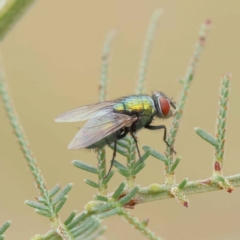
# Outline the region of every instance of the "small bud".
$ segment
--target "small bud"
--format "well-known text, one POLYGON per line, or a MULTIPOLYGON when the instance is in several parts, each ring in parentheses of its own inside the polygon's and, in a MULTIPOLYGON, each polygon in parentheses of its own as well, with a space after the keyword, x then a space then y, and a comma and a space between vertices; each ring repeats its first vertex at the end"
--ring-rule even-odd
POLYGON ((214 166, 215 171, 219 171, 220 173, 221 169, 221 166, 219 162, 217 161, 215 161, 214 166))
POLYGON ((173 187, 170 191, 171 192, 169 193, 177 199, 179 203, 186 207, 188 207, 189 202, 182 190, 177 187, 173 187))
POLYGON ((89 202, 85 205, 85 209, 89 212, 91 212, 96 205, 97 207, 98 203, 95 201, 91 201, 89 202))
POLYGON ((234 189, 233 188, 229 188, 228 190, 227 188, 227 192, 231 193, 234 189))
POLYGON ((212 183, 211 179, 207 179, 200 182, 202 183, 200 184, 204 185, 207 184, 205 185, 210 185, 212 183))
POLYGON ((142 223, 145 227, 146 226, 147 226, 149 222, 149 218, 145 219, 142 221, 142 223))
POLYGON ((212 21, 211 19, 207 19, 205 23, 207 25, 211 25, 212 21))

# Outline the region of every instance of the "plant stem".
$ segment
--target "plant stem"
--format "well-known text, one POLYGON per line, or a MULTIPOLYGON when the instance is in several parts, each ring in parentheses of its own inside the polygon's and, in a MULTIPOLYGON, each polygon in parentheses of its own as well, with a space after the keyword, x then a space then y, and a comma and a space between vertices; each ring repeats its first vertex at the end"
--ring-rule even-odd
POLYGON ((15 111, 8 91, 7 84, 5 80, 5 76, 4 71, 2 66, 0 66, 0 94, 8 117, 14 132, 17 138, 17 140, 21 148, 23 154, 34 179, 35 185, 38 189, 41 195, 45 198, 46 202, 46 206, 47 206, 52 217, 50 220, 52 224, 56 223, 60 224, 60 220, 58 216, 59 215, 55 215, 53 207, 51 203, 51 199, 47 188, 46 183, 42 175, 36 159, 35 159, 32 151, 31 150, 23 129, 18 118, 16 111, 15 111))
MULTIPOLYGON (((157 184, 153 184, 148 187, 141 188, 138 193, 134 196, 135 202, 135 204, 146 203, 144 202, 155 201, 174 197, 170 194, 170 189, 173 187, 177 187, 177 185, 169 186, 164 184, 162 185, 157 184)), ((185 195, 187 195, 201 193, 219 190, 223 190, 221 189, 223 188, 219 187, 219 183, 214 177, 209 179, 193 181, 188 182, 182 190, 185 195)), ((240 187, 240 174, 236 174, 236 175, 225 177, 225 179, 229 181, 235 187, 240 187)))
POLYGON ((137 83, 136 94, 142 94, 144 91, 144 84, 146 76, 147 68, 151 51, 152 46, 156 31, 157 26, 159 19, 160 16, 162 12, 160 9, 156 9, 153 14, 148 28, 143 50, 142 56, 140 64, 139 75, 138 81, 137 83))
POLYGON ((98 176, 99 192, 100 195, 105 196, 107 195, 107 184, 103 184, 105 183, 103 181, 106 174, 106 153, 104 148, 100 149, 99 149, 97 153, 98 162, 98 166, 99 172, 98 176))
POLYGON ((108 77, 109 58, 110 55, 109 55, 114 38, 116 34, 116 32, 112 30, 113 31, 108 32, 107 36, 106 37, 102 52, 102 62, 101 73, 99 89, 99 101, 102 102, 106 100, 107 89, 108 77))
MULTIPOLYGON (((131 137, 129 141, 129 148, 127 160, 127 166, 129 170, 133 169, 133 166, 136 160, 136 145, 133 138, 131 137)), ((135 180, 136 176, 131 175, 131 176, 126 178, 127 182, 127 187, 131 189, 132 188, 133 188, 135 184, 135 180)))
MULTIPOLYGON (((108 75, 109 57, 110 48, 112 44, 115 35, 115 31, 111 31, 107 34, 102 53, 102 62, 101 73, 99 89, 99 101, 102 102, 106 100, 106 96, 108 79, 108 75)), ((99 194, 105 196, 107 193, 107 184, 104 184, 104 178, 106 175, 106 153, 104 148, 100 149, 99 149, 97 154, 98 164, 99 174, 98 174, 99 194)))
POLYGON ((8 32, 18 20, 26 11, 30 5, 36 1, 37 0, 8 0, 2 7, 0 10, 0 40, 4 40, 3 39, 6 35, 8 32))
POLYGON ((220 101, 219 103, 220 107, 217 119, 216 138, 217 136, 217 145, 215 148, 215 155, 214 166, 213 175, 222 175, 222 169, 224 153, 225 138, 226 126, 227 109, 229 88, 231 78, 231 74, 228 74, 223 77, 221 86, 220 97, 220 101))
MULTIPOLYGON (((178 109, 173 119, 172 124, 169 130, 167 141, 169 145, 173 147, 175 142, 176 137, 179 127, 180 122, 183 114, 183 109, 184 109, 190 85, 193 79, 197 64, 199 60, 200 55, 203 49, 204 43, 205 43, 208 30, 211 23, 209 19, 202 24, 202 25, 199 32, 199 37, 197 42, 195 46, 194 52, 185 76, 184 79, 182 79, 181 83, 183 84, 183 88, 181 93, 180 98, 178 105, 178 109)), ((173 163, 173 157, 171 148, 167 147, 166 156, 168 160, 168 163, 166 167, 166 185, 169 182, 168 177, 171 177, 171 183, 173 178, 174 180, 174 172, 173 174, 170 172, 171 166, 173 163)))
MULTIPOLYGON (((140 64, 139 75, 139 76, 136 89, 136 94, 142 94, 144 89, 144 84, 146 76, 146 72, 153 41, 155 34, 158 21, 161 14, 161 9, 156 9, 153 14, 148 28, 146 38, 144 44, 143 52, 140 64)), ((134 141, 131 136, 129 143, 129 149, 127 159, 127 166, 130 171, 130 173, 136 160, 136 145, 134 141)), ((128 188, 133 188, 135 184, 135 180, 136 176, 132 175, 129 175, 131 176, 126 178, 128 188)))
POLYGON ((149 239, 152 240, 160 240, 162 239, 156 236, 155 236, 154 232, 153 232, 148 228, 147 228, 145 223, 143 222, 139 222, 139 221, 136 217, 132 217, 129 213, 122 208, 121 209, 119 215, 126 219, 127 221, 143 234, 149 239))
MULTIPOLYGON (((193 55, 186 73, 186 75, 182 81, 183 87, 182 91, 180 95, 180 99, 178 105, 178 110, 173 119, 172 124, 170 128, 167 140, 170 145, 173 146, 179 128, 179 124, 183 114, 183 111, 187 97, 189 88, 191 83, 193 79, 197 64, 199 60, 200 54, 202 52, 204 44, 206 40, 207 30, 209 29, 210 21, 208 20, 204 23, 203 23, 200 29, 198 42, 196 43, 193 55)), ((166 156, 171 159, 172 159, 172 152, 171 150, 168 146, 166 156)))
MULTIPOLYGON (((131 201, 131 205, 133 206, 137 204, 153 201, 161 200, 169 198, 173 198, 173 197, 170 193, 171 189, 174 187, 178 187, 178 184, 171 185, 162 184, 162 185, 155 183, 156 184, 152 184, 148 187, 145 187, 141 188, 131 201)), ((202 180, 190 181, 181 189, 185 195, 186 195, 209 192, 218 190, 222 190, 224 188, 219 186, 219 181, 214 177, 210 177, 210 178, 202 180)), ((231 183, 233 187, 240 187, 240 174, 235 174, 237 175, 232 175, 224 178, 225 180, 230 182, 231 183)), ((124 195, 129 194, 127 193, 131 191, 131 189, 126 189, 126 191, 124 191, 124 195)), ((108 197, 110 197, 114 194, 109 192, 108 197)))

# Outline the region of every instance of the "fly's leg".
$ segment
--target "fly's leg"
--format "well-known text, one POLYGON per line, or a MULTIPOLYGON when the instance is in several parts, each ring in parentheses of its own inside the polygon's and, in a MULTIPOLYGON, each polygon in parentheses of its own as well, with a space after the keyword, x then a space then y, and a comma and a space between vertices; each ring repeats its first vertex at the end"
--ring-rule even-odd
POLYGON ((164 135, 163 139, 164 141, 171 150, 173 152, 176 154, 175 150, 172 148, 166 140, 166 136, 167 132, 166 127, 165 125, 153 126, 148 125, 144 127, 147 129, 152 130, 164 129, 164 135))
MULTIPOLYGON (((118 137, 116 141, 115 139, 114 143, 114 147, 113 156, 112 158, 110 167, 108 172, 104 178, 104 179, 108 176, 111 171, 113 166, 114 160, 116 156, 117 140, 121 139, 123 138, 128 134, 129 130, 128 128, 125 128, 123 134, 122 134, 119 136, 118 137)), ((107 142, 107 143, 109 146, 111 145, 107 142)))
POLYGON ((137 150, 139 157, 140 161, 141 160, 141 156, 138 145, 137 140, 131 129, 129 129, 129 131, 131 135, 134 140, 137 150))
POLYGON ((128 134, 129 130, 129 128, 125 127, 124 130, 123 134, 120 135, 120 137, 119 135, 117 139, 119 140, 123 138, 128 134))
POLYGON ((116 151, 117 143, 117 139, 114 143, 114 147, 113 156, 111 162, 110 168, 109 168, 108 172, 104 178, 104 179, 107 178, 111 171, 113 166, 114 160, 116 156, 116 151))
MULTIPOLYGON (((121 135, 117 136, 117 140, 119 140, 123 138, 128 134, 129 130, 129 129, 125 127, 124 131, 121 135)), ((106 137, 105 140, 108 146, 111 147, 111 143, 108 142, 106 137)))

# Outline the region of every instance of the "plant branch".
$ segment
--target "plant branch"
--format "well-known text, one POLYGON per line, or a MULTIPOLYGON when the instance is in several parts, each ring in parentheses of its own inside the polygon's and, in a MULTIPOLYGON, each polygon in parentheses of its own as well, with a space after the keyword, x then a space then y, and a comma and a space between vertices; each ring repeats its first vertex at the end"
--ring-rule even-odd
POLYGON ((227 109, 228 105, 228 100, 229 87, 231 78, 231 74, 228 74, 223 77, 221 86, 220 97, 220 101, 219 103, 220 107, 217 119, 217 123, 216 134, 217 145, 215 148, 215 152, 214 169, 213 174, 222 175, 222 169, 224 153, 225 138, 226 126, 227 109))
POLYGON ((24 14, 31 4, 35 2, 37 0, 6 0, 4 4, 3 2, 5 1, 2 1, 3 6, 0 6, 1 7, 0 12, 0 41, 2 41, 6 35, 13 26, 23 14, 24 14))
MULTIPOLYGON (((102 102, 106 100, 106 96, 108 79, 108 77, 109 55, 111 46, 116 33, 115 31, 111 31, 107 34, 106 39, 103 47, 102 56, 102 62, 101 73, 99 89, 99 101, 102 102)), ((110 179, 110 177, 107 182, 104 178, 106 175, 106 155, 105 148, 100 148, 97 153, 98 165, 99 172, 98 176, 99 192, 103 196, 107 194, 107 184, 110 179)), ((112 172, 109 176, 113 176, 112 172)))
MULTIPOLYGON (((206 20, 202 25, 199 32, 199 36, 198 41, 195 46, 194 52, 185 76, 181 81, 183 85, 183 87, 178 105, 178 110, 175 115, 172 122, 167 139, 169 145, 173 147, 177 133, 179 128, 179 124, 183 114, 183 110, 185 105, 190 85, 193 79, 197 64, 199 60, 200 55, 203 49, 204 44, 206 40, 207 33, 210 26, 211 22, 210 20, 206 20)), ((166 154, 167 158, 172 159, 172 152, 171 148, 167 147, 167 152, 166 154)))
MULTIPOLYGON (((140 64, 139 75, 139 76, 136 89, 136 94, 142 94, 144 89, 144 84, 146 76, 147 67, 151 51, 153 41, 155 34, 158 21, 160 16, 162 12, 160 9, 156 9, 153 14, 148 28, 146 38, 144 44, 142 56, 140 64)), ((127 183, 127 187, 129 188, 133 188, 135 184, 135 182, 136 174, 131 174, 134 173, 133 169, 135 165, 136 159, 136 145, 133 138, 131 137, 126 136, 121 142, 127 142, 127 152, 126 156, 127 160, 127 168, 128 173, 126 174, 125 175, 127 183)), ((119 147, 116 148, 119 149, 119 147)))
POLYGON ((147 237, 148 239, 153 240, 161 240, 161 238, 156 236, 155 236, 154 232, 153 232, 148 228, 147 227, 145 222, 139 222, 139 220, 135 217, 131 216, 127 211, 125 211, 122 207, 118 215, 122 216, 125 219, 139 231, 147 237))
POLYGON ((156 9, 153 14, 148 28, 143 50, 142 56, 140 64, 139 75, 138 81, 137 83, 136 94, 142 94, 144 91, 144 84, 146 76, 147 68, 152 47, 154 38, 155 36, 156 30, 161 13, 162 15, 162 10, 160 9, 156 9))
POLYGON ((7 83, 4 78, 5 78, 5 75, 1 65, 0 74, 0 94, 2 98, 3 104, 12 127, 17 138, 17 140, 21 148, 23 154, 28 164, 28 166, 32 174, 36 185, 40 192, 40 194, 46 195, 47 196, 48 195, 45 181, 37 164, 37 162, 33 155, 23 129, 20 123, 16 112, 14 109, 8 90, 7 83))
MULTIPOLYGON (((171 187, 177 187, 178 185, 169 186, 169 185, 162 184, 162 185, 157 184, 153 184, 148 187, 140 188, 139 192, 134 196, 134 199, 136 201, 132 204, 138 204, 147 202, 151 201, 155 201, 170 198, 174 197, 170 194, 171 187)), ((203 180, 189 181, 182 190, 185 195, 187 195, 201 193, 219 190, 220 190, 224 189, 219 186, 219 182, 213 177, 214 178, 210 178, 203 180)), ((235 187, 240 187, 240 174, 236 174, 236 175, 225 177, 225 179, 229 181, 235 187)))
POLYGON ((165 174, 166 174, 165 183, 170 185, 174 183, 175 183, 175 175, 173 171, 172 172, 173 158, 173 154, 172 149, 174 146, 175 141, 179 126, 183 113, 183 109, 184 109, 190 85, 193 79, 197 64, 199 60, 200 55, 203 49, 204 44, 206 40, 207 33, 211 24, 211 20, 206 20, 202 25, 199 32, 199 37, 197 42, 195 46, 194 52, 188 68, 187 69, 186 75, 180 82, 182 83, 183 87, 178 105, 178 109, 174 117, 167 137, 167 141, 171 147, 167 147, 166 154, 167 160, 165 174))
POLYGON ((101 102, 106 101, 107 88, 108 78, 108 74, 109 60, 111 47, 113 43, 114 38, 116 34, 117 33, 113 30, 111 31, 109 31, 106 37, 102 52, 102 62, 101 73, 99 89, 99 101, 101 102))
POLYGON ((228 193, 233 191, 233 187, 231 183, 227 179, 223 177, 222 167, 223 163, 224 151, 225 139, 226 125, 227 109, 228 101, 229 87, 231 78, 231 74, 229 73, 224 76, 222 80, 220 95, 220 99, 219 103, 220 107, 217 119, 216 133, 216 137, 211 136, 211 134, 207 133, 207 132, 200 128, 195 128, 195 132, 203 139, 215 147, 215 154, 213 168, 213 176, 218 182, 220 187, 223 188, 227 189, 228 193))
POLYGON ((60 218, 56 212, 51 199, 50 193, 47 188, 46 183, 44 179, 38 166, 37 161, 33 155, 33 153, 30 148, 27 138, 21 125, 16 112, 14 109, 8 90, 7 86, 7 82, 5 80, 5 74, 1 62, 0 65, 0 93, 4 107, 6 111, 7 115, 19 144, 28 166, 32 174, 35 184, 44 200, 44 205, 47 207, 50 221, 51 221, 52 227, 57 229, 61 224, 60 218))

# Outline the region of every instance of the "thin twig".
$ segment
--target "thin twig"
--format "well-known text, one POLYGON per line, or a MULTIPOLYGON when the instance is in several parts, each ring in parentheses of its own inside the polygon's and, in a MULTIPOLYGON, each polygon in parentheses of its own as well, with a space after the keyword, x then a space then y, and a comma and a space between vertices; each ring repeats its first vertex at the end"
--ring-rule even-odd
POLYGON ((157 26, 161 13, 162 15, 162 10, 160 9, 156 9, 153 14, 148 28, 143 50, 142 56, 140 64, 139 75, 138 81, 137 83, 136 94, 142 94, 144 91, 144 84, 146 76, 147 68, 152 47, 154 38, 155 36, 157 26))
MULTIPOLYGON (((158 21, 160 16, 162 12, 160 9, 156 9, 153 14, 148 28, 146 38, 144 44, 143 52, 140 64, 139 75, 139 76, 136 89, 136 94, 142 94, 144 89, 144 84, 146 76, 147 67, 151 51, 153 41, 155 34, 158 21)), ((136 160, 136 145, 133 138, 131 137, 128 142, 129 146, 128 154, 127 159, 127 166, 130 172, 131 172, 133 167, 136 160)), ((128 188, 132 188, 134 186, 135 182, 135 176, 130 175, 132 176, 126 177, 128 188)))
POLYGON ((45 198, 46 202, 45 205, 49 208, 49 212, 52 216, 51 222, 55 222, 55 223, 60 221, 57 215, 56 217, 54 211, 52 204, 51 203, 51 199, 47 188, 46 183, 41 172, 36 159, 33 154, 29 145, 27 138, 21 125, 16 112, 14 109, 8 90, 7 86, 7 82, 5 80, 5 75, 2 64, 1 62, 0 71, 0 94, 9 120, 16 136, 19 144, 28 166, 32 174, 35 184, 39 191, 41 195, 45 198))
POLYGON ((161 240, 161 238, 154 235, 156 234, 153 232, 147 227, 145 222, 139 222, 139 220, 135 217, 131 216, 131 214, 126 211, 122 208, 121 209, 119 215, 123 217, 125 219, 139 231, 147 237, 148 239, 153 240, 161 240))
MULTIPOLYGON (((171 186, 163 184, 161 185, 157 184, 153 184, 148 187, 140 188, 139 192, 134 196, 135 202, 135 204, 145 203, 145 202, 161 200, 174 197, 170 194, 171 187, 177 187, 177 185, 173 185, 171 186)), ((210 178, 202 180, 193 181, 189 181, 182 190, 186 196, 187 195, 201 193, 209 192, 224 189, 219 186, 219 182, 213 177, 214 178, 210 178)), ((229 181, 233 186, 234 187, 240 187, 240 174, 236 174, 236 175, 225 177, 225 179, 229 181)))
POLYGON ((222 169, 224 153, 225 138, 226 126, 226 122, 228 103, 228 99, 229 87, 231 78, 231 74, 228 74, 223 77, 221 86, 220 97, 220 101, 219 103, 220 107, 217 119, 217 123, 216 134, 217 145, 215 148, 215 153, 214 168, 213 173, 218 175, 222 175, 222 169))
MULTIPOLYGON (((206 39, 207 33, 211 24, 211 20, 206 20, 202 25, 199 32, 199 37, 197 42, 195 46, 194 52, 188 68, 187 69, 186 76, 180 81, 183 85, 183 87, 178 105, 178 109, 174 117, 173 118, 172 124, 169 130, 167 141, 172 148, 173 148, 180 123, 183 113, 183 109, 184 109, 188 93, 189 88, 194 77, 195 72, 197 64, 199 60, 200 55, 203 49, 206 39)), ((166 156, 168 160, 166 172, 166 183, 170 182, 170 184, 175 182, 174 181, 174 173, 171 173, 171 166, 173 163, 173 155, 171 148, 167 147, 166 154, 166 156), (169 177, 169 182, 168 180, 169 177)))
POLYGON ((13 26, 26 11, 32 3, 33 3, 37 0, 7 0, 9 1, 4 1, 6 2, 2 7, 0 10, 0 40, 2 40, 13 26))
MULTIPOLYGON (((102 102, 106 100, 106 96, 108 80, 108 74, 109 58, 109 54, 112 43, 116 33, 115 31, 111 31, 107 34, 103 49, 102 56, 102 62, 101 73, 99 89, 99 101, 102 102)), ((99 192, 102 196, 107 194, 107 184, 104 183, 104 179, 106 175, 106 155, 105 148, 101 148, 103 149, 99 149, 97 153, 98 163, 99 174, 98 175, 99 192)))

